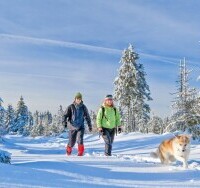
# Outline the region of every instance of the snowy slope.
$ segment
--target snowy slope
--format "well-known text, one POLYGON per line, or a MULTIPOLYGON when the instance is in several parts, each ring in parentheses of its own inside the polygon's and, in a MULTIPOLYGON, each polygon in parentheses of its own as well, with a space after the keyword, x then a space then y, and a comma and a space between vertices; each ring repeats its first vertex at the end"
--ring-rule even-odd
POLYGON ((180 163, 175 163, 169 166, 164 166, 160 164, 159 160, 150 158, 149 153, 155 150, 159 143, 164 139, 173 136, 169 134, 159 135, 150 134, 146 135, 139 133, 132 133, 130 134, 121 134, 116 137, 113 147, 113 157, 105 157, 103 154, 104 144, 102 139, 99 139, 98 135, 85 135, 85 145, 86 151, 85 156, 81 157, 76 156, 77 149, 73 150, 73 155, 69 157, 65 155, 65 146, 67 142, 67 139, 61 138, 27 138, 19 136, 7 136, 4 140, 4 144, 0 146, 2 149, 12 153, 12 158, 11 165, 8 165, 0 163, 0 187, 12 187, 16 188, 43 187, 47 188, 64 187, 140 187, 144 188, 167 187, 200 187, 200 147, 198 143, 192 142, 190 159, 189 160, 189 169, 186 170, 182 168, 180 163))

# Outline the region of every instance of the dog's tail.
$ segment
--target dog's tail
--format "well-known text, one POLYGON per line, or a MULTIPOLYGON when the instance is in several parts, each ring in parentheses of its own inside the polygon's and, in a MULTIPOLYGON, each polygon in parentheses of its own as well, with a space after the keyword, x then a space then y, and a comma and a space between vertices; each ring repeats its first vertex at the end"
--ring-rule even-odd
POLYGON ((151 152, 150 155, 152 158, 158 158, 159 156, 158 155, 158 151, 154 152, 151 152))

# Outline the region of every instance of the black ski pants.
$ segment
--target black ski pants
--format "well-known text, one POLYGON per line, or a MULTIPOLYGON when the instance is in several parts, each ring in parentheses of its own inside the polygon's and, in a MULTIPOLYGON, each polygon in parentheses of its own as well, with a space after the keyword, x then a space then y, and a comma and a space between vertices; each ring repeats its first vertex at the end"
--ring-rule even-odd
POLYGON ((105 144, 105 155, 107 156, 111 156, 112 149, 112 145, 114 140, 115 132, 116 129, 114 127, 113 129, 103 128, 103 132, 102 136, 104 140, 105 144))
POLYGON ((69 138, 68 145, 69 147, 73 147, 75 144, 77 140, 77 143, 82 145, 83 143, 84 132, 84 128, 82 128, 77 130, 76 129, 72 130, 69 130, 69 138))

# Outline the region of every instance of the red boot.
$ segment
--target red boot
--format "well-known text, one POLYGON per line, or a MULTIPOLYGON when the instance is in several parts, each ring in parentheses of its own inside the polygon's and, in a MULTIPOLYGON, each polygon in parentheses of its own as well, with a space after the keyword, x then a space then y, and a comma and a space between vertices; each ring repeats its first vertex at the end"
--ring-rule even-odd
POLYGON ((84 145, 83 144, 79 144, 78 147, 78 156, 83 156, 84 150, 84 145))
POLYGON ((66 150, 67 155, 71 155, 72 149, 72 147, 68 146, 67 145, 66 150))

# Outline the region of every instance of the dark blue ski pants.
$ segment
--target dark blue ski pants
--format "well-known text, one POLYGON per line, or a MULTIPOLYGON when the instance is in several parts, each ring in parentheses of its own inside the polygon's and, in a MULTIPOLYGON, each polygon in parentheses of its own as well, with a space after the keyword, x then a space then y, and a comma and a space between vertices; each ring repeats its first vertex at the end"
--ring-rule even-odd
POLYGON ((84 132, 84 128, 80 129, 77 130, 75 129, 73 130, 69 130, 69 138, 68 145, 69 147, 73 147, 75 144, 77 140, 77 143, 82 145, 83 143, 84 132))

